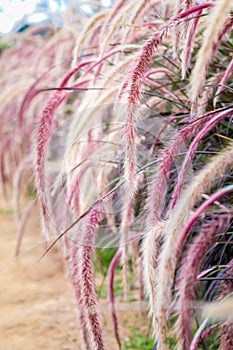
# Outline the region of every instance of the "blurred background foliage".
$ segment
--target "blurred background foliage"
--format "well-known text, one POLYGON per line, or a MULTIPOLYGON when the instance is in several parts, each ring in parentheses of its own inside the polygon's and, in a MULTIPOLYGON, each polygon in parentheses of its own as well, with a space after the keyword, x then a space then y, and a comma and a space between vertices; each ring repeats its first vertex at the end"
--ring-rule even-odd
POLYGON ((69 0, 2 0, 0 3, 0 36, 11 32, 20 32, 33 25, 45 23, 51 23, 59 27, 63 27, 66 16, 70 17, 71 13, 79 13, 88 17, 92 16, 95 13, 107 7, 111 6, 112 0, 85 1, 69 0))

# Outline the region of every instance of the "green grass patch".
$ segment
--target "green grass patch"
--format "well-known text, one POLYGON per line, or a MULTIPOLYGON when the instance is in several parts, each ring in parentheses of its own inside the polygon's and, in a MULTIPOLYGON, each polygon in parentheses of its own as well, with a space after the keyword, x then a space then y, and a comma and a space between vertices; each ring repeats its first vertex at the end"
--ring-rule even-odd
POLYGON ((132 333, 128 339, 123 342, 122 343, 122 349, 125 350, 147 350, 151 350, 153 347, 154 343, 154 339, 152 338, 141 335, 140 331, 137 329, 133 327, 132 328, 132 333))

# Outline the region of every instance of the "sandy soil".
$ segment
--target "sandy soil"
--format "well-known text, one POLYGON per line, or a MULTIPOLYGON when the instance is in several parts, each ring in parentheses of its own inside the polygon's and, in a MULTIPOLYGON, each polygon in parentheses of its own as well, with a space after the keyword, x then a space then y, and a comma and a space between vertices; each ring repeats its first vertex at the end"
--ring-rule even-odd
MULTIPOLYGON (((0 350, 11 350, 80 350, 80 338, 76 316, 76 308, 72 290, 69 280, 66 276, 63 260, 59 249, 53 249, 43 260, 38 263, 38 259, 44 251, 43 238, 40 233, 40 225, 36 209, 27 226, 19 257, 14 258, 17 226, 11 213, 0 209, 1 230, 0 241, 0 306, 1 310, 0 323, 0 350)), ((136 303, 122 303, 118 306, 120 321, 120 330, 123 340, 127 338, 130 333, 129 326, 137 326, 146 332, 148 325, 145 324, 145 315, 140 315, 140 306, 136 303)), ((103 314, 102 318, 107 349, 112 350, 117 349, 112 332, 106 300, 101 301, 103 314)))

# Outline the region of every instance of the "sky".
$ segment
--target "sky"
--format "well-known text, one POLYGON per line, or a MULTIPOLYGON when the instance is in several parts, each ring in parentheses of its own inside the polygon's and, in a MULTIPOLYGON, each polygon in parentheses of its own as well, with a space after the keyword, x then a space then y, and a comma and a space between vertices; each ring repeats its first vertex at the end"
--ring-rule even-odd
MULTIPOLYGON (((54 14, 58 14, 64 12, 66 7, 66 4, 70 2, 76 2, 71 0, 0 0, 0 33, 5 34, 9 33, 17 28, 17 23, 20 25, 25 22, 28 24, 40 23, 47 20, 49 18, 54 14)), ((85 1, 83 1, 84 5, 81 6, 82 10, 88 14, 91 15, 91 10, 89 6, 85 4, 85 1)), ((102 6, 107 7, 111 5, 111 0, 101 0, 102 6)))

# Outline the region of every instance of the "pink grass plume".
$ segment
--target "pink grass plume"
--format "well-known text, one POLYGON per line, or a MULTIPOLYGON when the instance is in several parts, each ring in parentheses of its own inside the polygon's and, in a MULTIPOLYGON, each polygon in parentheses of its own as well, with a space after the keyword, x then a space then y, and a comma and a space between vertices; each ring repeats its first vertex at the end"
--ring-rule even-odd
MULTIPOLYGON (((137 111, 137 105, 139 98, 140 90, 144 77, 153 57, 154 52, 168 31, 175 23, 200 10, 214 5, 211 1, 203 4, 197 5, 182 12, 170 19, 167 23, 160 27, 146 43, 143 47, 139 55, 135 60, 135 64, 128 78, 129 82, 129 90, 127 93, 127 115, 125 125, 125 140, 126 144, 125 149, 125 178, 133 193, 136 191, 136 181, 137 161, 135 140, 136 134, 136 123, 138 118, 137 111)), ((128 84, 126 80, 123 86, 127 87, 128 84)))
POLYGON ((178 253, 181 248, 189 230, 202 213, 207 209, 207 207, 214 203, 215 201, 229 193, 233 192, 233 185, 229 185, 219 190, 211 195, 206 201, 202 203, 188 221, 179 235, 178 244, 176 248, 178 253))
POLYGON ((82 289, 83 305, 87 313, 89 329, 92 337, 93 345, 94 350, 104 350, 104 343, 99 319, 97 298, 95 290, 94 278, 94 274, 92 260, 92 254, 94 250, 95 238, 96 229, 102 214, 99 207, 97 206, 91 209, 88 216, 87 223, 84 233, 83 238, 81 252, 81 279, 82 289))
MULTIPOLYGON (((36 142, 36 158, 35 162, 36 184, 38 191, 39 201, 41 213, 43 227, 43 232, 47 241, 49 238, 48 233, 49 227, 48 202, 46 198, 45 188, 44 159, 46 151, 47 146, 50 138, 53 118, 55 112, 58 107, 62 102, 71 92, 62 89, 66 84, 72 75, 76 73, 79 69, 91 62, 83 62, 73 69, 72 69, 66 73, 58 87, 59 89, 52 93, 52 94, 47 101, 45 106, 42 111, 39 118, 39 123, 37 131, 36 142)), ((86 81, 77 83, 76 82, 75 86, 81 86, 87 82, 86 81)))
POLYGON ((218 122, 232 114, 233 110, 232 108, 228 109, 228 110, 221 112, 208 121, 206 123, 203 127, 197 134, 191 144, 188 150, 183 163, 182 166, 181 170, 179 172, 177 182, 174 190, 172 196, 171 204, 171 208, 174 208, 175 204, 176 204, 185 175, 193 157, 196 149, 198 146, 201 140, 218 122))
POLYGON ((77 306, 77 311, 79 320, 81 335, 82 333, 83 345, 84 345, 86 350, 92 350, 92 345, 89 332, 87 325, 88 325, 86 311, 84 305, 82 293, 81 294, 82 288, 81 276, 80 263, 80 248, 77 243, 79 243, 75 240, 73 240, 71 248, 70 267, 70 274, 71 280, 73 287, 74 292, 77 306))
POLYGON ((116 253, 111 261, 109 266, 107 276, 108 274, 107 287, 109 304, 111 315, 114 330, 114 334, 120 350, 121 349, 121 345, 117 319, 115 306, 114 299, 114 274, 116 266, 120 258, 122 253, 121 249, 118 249, 116 253))
POLYGON ((193 301, 195 297, 195 287, 198 281, 198 275, 200 271, 200 264, 204 256, 213 243, 216 236, 219 232, 223 232, 227 230, 229 226, 230 217, 229 214, 219 214, 214 215, 213 219, 202 226, 200 233, 195 237, 193 243, 189 246, 181 263, 181 271, 179 276, 178 293, 179 296, 177 309, 178 315, 177 327, 178 331, 178 350, 184 350, 190 347, 192 339, 192 313, 193 301))

